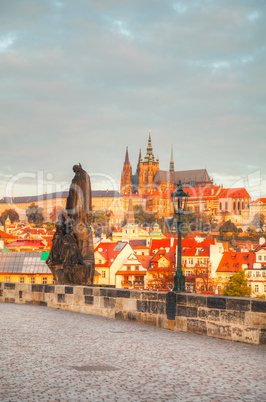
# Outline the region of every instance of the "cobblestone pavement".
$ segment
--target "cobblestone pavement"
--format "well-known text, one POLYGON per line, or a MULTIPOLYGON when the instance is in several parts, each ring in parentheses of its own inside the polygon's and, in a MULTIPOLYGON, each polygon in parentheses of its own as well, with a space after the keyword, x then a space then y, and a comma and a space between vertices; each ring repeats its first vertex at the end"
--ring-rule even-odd
POLYGON ((0 303, 0 325, 1 357, 0 370, 1 384, 0 401, 9 401, 152 401, 266 401, 265 368, 266 348, 262 346, 254 346, 185 333, 179 333, 140 324, 117 321, 100 317, 41 307, 0 303))

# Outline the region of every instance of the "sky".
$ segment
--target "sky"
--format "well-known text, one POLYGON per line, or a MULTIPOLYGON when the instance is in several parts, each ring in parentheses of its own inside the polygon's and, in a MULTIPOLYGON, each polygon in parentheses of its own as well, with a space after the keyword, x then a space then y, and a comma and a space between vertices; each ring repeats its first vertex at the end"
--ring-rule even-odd
POLYGON ((139 150, 145 155, 150 128, 154 154, 159 156, 161 170, 168 170, 172 145, 174 150, 175 170, 206 169, 215 182, 226 187, 246 187, 252 197, 266 196, 266 79, 266 0, 188 0, 184 1, 150 0, 0 0, 0 197, 37 194, 68 189, 73 176, 72 165, 80 163, 91 176, 93 189, 118 189, 127 145, 133 174, 136 168, 139 150))

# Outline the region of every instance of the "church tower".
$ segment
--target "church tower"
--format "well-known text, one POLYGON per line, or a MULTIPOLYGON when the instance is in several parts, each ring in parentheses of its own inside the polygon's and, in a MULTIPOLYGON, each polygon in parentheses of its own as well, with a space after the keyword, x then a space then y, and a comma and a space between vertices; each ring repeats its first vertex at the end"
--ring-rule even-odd
POLYGON ((172 145, 171 152, 170 167, 169 171, 171 172, 169 173, 174 173, 174 166, 173 151, 173 147, 172 145))
POLYGON ((155 158, 153 154, 153 150, 151 140, 151 133, 150 135, 151 130, 149 130, 149 136, 147 150, 146 154, 144 158, 144 161, 140 160, 139 163, 139 187, 138 189, 140 194, 145 194, 155 189, 153 179, 155 174, 159 169, 159 161, 158 157, 155 161, 155 158))
POLYGON ((125 160, 122 173, 121 174, 121 185, 120 190, 122 195, 130 194, 132 181, 132 169, 129 161, 128 148, 127 146, 126 151, 126 153, 125 160))

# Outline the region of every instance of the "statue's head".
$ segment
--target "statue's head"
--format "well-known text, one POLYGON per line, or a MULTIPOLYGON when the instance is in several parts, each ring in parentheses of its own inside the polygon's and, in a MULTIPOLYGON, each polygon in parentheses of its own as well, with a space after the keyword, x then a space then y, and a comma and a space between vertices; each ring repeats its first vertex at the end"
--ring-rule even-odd
POLYGON ((76 174, 77 172, 82 170, 82 167, 80 163, 78 164, 80 165, 75 165, 73 166, 73 170, 76 174))

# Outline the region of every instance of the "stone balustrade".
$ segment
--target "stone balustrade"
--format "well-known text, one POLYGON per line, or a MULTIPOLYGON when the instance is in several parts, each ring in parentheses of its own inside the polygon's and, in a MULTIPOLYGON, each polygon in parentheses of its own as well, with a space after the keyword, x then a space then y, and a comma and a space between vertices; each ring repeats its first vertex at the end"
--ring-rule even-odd
POLYGON ((37 305, 63 309, 76 312, 102 316, 114 319, 124 320, 147 324, 176 331, 189 332, 214 337, 255 344, 266 344, 266 300, 261 299, 226 297, 220 296, 202 295, 187 293, 177 293, 155 292, 139 290, 128 290, 109 288, 78 286, 48 285, 12 283, 2 283, 0 285, 0 302, 6 302, 37 305))

